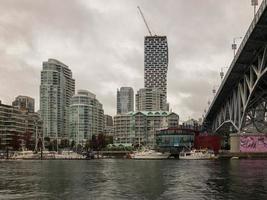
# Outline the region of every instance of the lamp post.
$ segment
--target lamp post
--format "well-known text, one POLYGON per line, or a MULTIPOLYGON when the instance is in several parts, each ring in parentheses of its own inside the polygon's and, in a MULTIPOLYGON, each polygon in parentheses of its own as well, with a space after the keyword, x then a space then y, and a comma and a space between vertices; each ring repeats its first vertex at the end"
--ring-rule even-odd
POLYGON ((242 39, 242 37, 235 37, 233 38, 232 49, 234 53, 234 57, 235 57, 237 46, 236 42, 238 39, 242 39))
POLYGON ((254 8, 254 18, 256 14, 256 8, 258 5, 258 0, 251 0, 251 4, 254 8))
POLYGON ((38 127, 37 122, 36 120, 34 124, 35 126, 35 152, 38 152, 38 137, 39 139, 38 134, 38 127))
POLYGON ((219 88, 219 85, 215 84, 213 86, 212 93, 214 98, 216 95, 217 89, 215 88, 219 88))
POLYGON ((221 70, 220 74, 221 80, 222 81, 224 77, 225 73, 224 75, 224 70, 222 69, 228 69, 228 67, 222 67, 221 70))

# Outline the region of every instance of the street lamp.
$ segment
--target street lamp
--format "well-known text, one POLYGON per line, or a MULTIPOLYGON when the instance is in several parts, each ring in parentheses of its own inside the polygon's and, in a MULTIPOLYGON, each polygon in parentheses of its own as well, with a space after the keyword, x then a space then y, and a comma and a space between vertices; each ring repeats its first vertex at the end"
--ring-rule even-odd
POLYGON ((221 70, 220 74, 221 80, 222 81, 224 77, 224 73, 223 69, 228 69, 228 67, 222 67, 221 70))
POLYGON ((256 14, 256 8, 258 5, 258 0, 251 0, 251 4, 254 8, 254 17, 256 14))
POLYGON ((216 88, 219 88, 219 85, 215 84, 214 83, 212 91, 214 98, 216 96, 216 92, 217 92, 216 88))
POLYGON ((216 93, 215 85, 212 90, 213 95, 214 95, 215 97, 216 93))
POLYGON ((234 52, 234 57, 235 57, 237 46, 236 42, 238 39, 242 39, 242 37, 235 37, 234 36, 232 45, 232 49, 234 52))

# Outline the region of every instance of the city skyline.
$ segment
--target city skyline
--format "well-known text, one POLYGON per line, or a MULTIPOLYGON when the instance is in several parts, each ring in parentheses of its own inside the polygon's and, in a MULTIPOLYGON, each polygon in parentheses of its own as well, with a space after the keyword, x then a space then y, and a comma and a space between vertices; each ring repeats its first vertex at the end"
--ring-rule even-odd
POLYGON ((23 1, 10 1, 2 2, 1 13, 4 20, 0 29, 0 35, 3 39, 0 44, 1 58, 0 96, 3 103, 11 104, 15 96, 26 95, 34 98, 36 103, 35 108, 39 110, 39 75, 42 68, 42 61, 52 58, 58 59, 70 67, 77 82, 76 88, 85 88, 95 93, 104 106, 105 113, 113 115, 116 113, 116 89, 125 85, 129 85, 136 91, 143 86, 143 54, 144 50, 143 44, 144 36, 149 35, 135 6, 141 5, 153 34, 168 36, 169 49, 168 100, 173 111, 179 114, 182 120, 186 120, 189 116, 195 118, 201 117, 204 109, 208 107, 207 102, 211 100, 213 87, 219 83, 219 72, 222 67, 228 67, 233 57, 231 45, 234 36, 243 36, 252 19, 253 11, 249 1, 245 3, 241 0, 233 2, 229 0, 227 4, 221 2, 203 1, 190 1, 184 2, 170 1, 162 6, 162 1, 153 1, 153 8, 148 5, 152 2, 134 1, 125 3, 124 1, 77 1, 73 2, 69 1, 56 1, 48 3, 30 1, 29 5, 23 1), (124 29, 127 24, 132 24, 131 28, 124 29), (198 32, 198 23, 203 23, 198 32), (182 19, 187 17, 187 25, 182 19), (61 12, 54 8, 61 7, 61 12), (188 32, 193 27, 195 31, 188 32))

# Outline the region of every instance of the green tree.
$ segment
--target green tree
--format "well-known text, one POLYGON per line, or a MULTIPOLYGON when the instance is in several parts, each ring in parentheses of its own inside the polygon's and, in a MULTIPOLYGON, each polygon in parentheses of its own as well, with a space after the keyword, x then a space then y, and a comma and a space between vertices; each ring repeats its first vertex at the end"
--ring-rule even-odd
POLYGON ((86 152, 87 151, 88 152, 90 148, 90 140, 86 140, 86 143, 84 148, 86 152))
POLYGON ((69 147, 69 140, 68 139, 65 139, 61 140, 60 144, 60 148, 65 148, 69 147))
POLYGON ((91 146, 91 149, 96 150, 98 150, 98 143, 96 135, 93 135, 92 138, 90 146, 91 146))
POLYGON ((71 148, 74 149, 75 143, 75 141, 73 139, 71 143, 71 148))
POLYGON ((97 137, 97 150, 100 150, 106 147, 105 135, 103 134, 99 134, 97 137))
POLYGON ((25 145, 26 149, 30 150, 34 150, 35 145, 35 141, 33 140, 32 135, 30 132, 26 132, 25 134, 24 132, 23 138, 25 145))
POLYGON ((11 146, 13 150, 17 151, 21 148, 21 144, 19 135, 16 133, 12 135, 11 138, 10 146, 11 146))
POLYGON ((53 151, 57 151, 57 143, 58 141, 57 140, 53 140, 52 143, 52 147, 53 151))

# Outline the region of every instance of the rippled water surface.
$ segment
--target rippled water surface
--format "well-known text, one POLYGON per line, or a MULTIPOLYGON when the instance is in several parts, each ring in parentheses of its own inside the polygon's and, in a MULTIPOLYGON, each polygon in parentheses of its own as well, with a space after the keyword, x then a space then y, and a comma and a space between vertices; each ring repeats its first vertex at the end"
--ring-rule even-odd
POLYGON ((178 160, 156 161, 114 160, 90 160, 86 161, 0 161, 0 199, 106 199, 165 199, 244 199, 267 199, 267 160, 240 160, 218 161, 186 161, 178 160))

